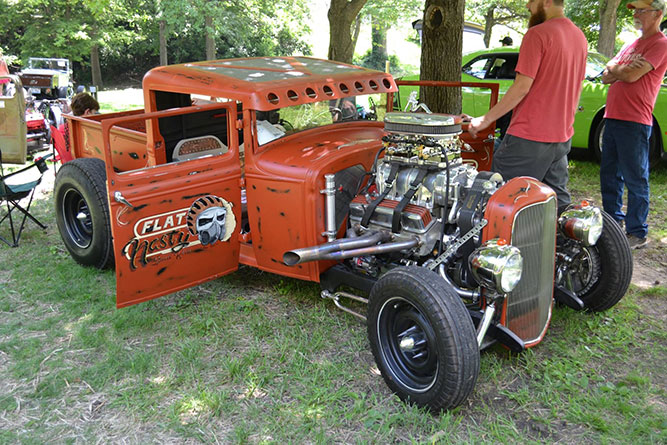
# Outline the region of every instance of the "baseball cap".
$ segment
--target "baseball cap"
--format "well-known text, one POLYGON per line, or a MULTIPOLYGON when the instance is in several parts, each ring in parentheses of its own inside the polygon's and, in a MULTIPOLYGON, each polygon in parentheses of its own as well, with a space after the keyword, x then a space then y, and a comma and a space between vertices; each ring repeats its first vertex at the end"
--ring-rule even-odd
POLYGON ((667 8, 664 0, 637 0, 627 4, 628 9, 649 9, 658 10, 662 11, 663 15, 667 14, 667 8))
POLYGON ((513 41, 511 37, 507 36, 502 39, 498 41, 502 43, 503 44, 508 45, 512 45, 513 43, 513 41))

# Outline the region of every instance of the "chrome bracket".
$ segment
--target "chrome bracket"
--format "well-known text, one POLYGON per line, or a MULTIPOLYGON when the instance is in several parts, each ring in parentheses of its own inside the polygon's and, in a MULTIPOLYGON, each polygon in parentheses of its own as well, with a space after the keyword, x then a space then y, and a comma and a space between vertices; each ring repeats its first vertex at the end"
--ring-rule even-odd
POLYGON ((341 297, 360 302, 368 305, 368 299, 355 295, 345 292, 340 292, 332 293, 324 289, 321 293, 321 297, 325 299, 331 299, 338 308, 359 318, 364 321, 366 321, 366 316, 355 311, 342 305, 340 299, 341 297))
POLYGON ((477 331, 477 339, 478 345, 481 349, 482 343, 490 325, 495 311, 495 306, 494 302, 490 302, 486 307, 483 314, 483 317, 479 324, 477 331))

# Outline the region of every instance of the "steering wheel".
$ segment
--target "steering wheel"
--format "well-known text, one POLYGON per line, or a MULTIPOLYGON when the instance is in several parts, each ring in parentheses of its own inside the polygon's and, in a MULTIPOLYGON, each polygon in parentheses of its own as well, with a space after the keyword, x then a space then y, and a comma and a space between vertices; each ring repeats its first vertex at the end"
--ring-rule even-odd
POLYGON ((343 116, 341 108, 330 106, 329 109, 330 112, 332 117, 332 121, 335 122, 339 122, 343 121, 343 116))

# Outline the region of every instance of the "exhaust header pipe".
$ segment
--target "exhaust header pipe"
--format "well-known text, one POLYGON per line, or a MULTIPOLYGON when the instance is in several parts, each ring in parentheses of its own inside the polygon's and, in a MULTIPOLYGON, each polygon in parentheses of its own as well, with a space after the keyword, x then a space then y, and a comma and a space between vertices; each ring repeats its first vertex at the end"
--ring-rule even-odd
POLYGON ((393 252, 415 247, 419 244, 419 240, 415 238, 410 240, 386 243, 393 236, 388 232, 381 231, 377 232, 370 232, 362 236, 350 238, 345 238, 316 246, 308 247, 294 250, 286 252, 283 256, 283 260, 285 264, 291 266, 311 261, 330 260, 340 260, 360 256, 393 252))

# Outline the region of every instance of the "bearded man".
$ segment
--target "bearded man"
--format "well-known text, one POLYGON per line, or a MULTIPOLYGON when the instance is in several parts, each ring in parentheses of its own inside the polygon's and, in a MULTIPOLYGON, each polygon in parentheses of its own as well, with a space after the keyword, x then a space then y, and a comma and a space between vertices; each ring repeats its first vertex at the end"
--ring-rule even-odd
POLYGON ((499 102, 484 115, 471 120, 468 130, 473 137, 506 113, 513 110, 512 118, 506 134, 494 155, 492 170, 501 174, 505 180, 520 176, 531 176, 550 186, 557 194, 559 211, 571 203, 568 187, 567 155, 570 150, 574 118, 585 76, 587 53, 587 42, 583 32, 564 16, 563 0, 529 0, 527 7, 531 14, 528 24, 529 28, 522 41, 517 64, 515 81, 499 102))

